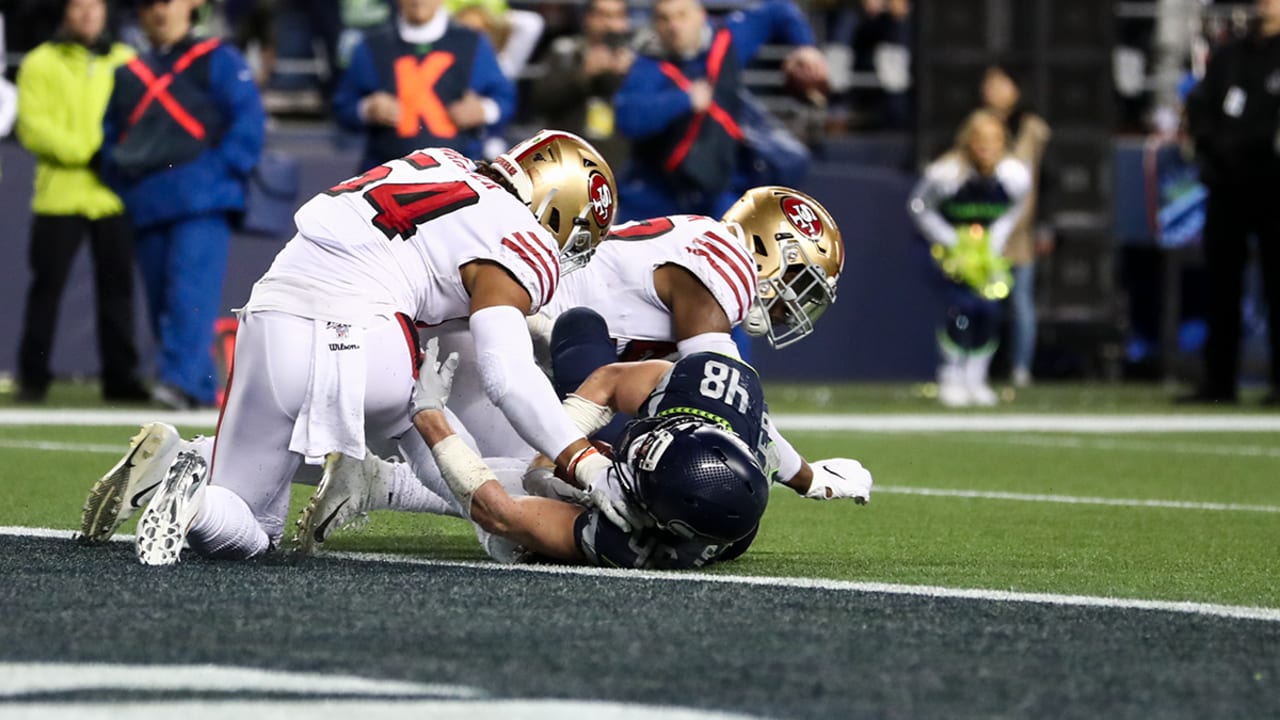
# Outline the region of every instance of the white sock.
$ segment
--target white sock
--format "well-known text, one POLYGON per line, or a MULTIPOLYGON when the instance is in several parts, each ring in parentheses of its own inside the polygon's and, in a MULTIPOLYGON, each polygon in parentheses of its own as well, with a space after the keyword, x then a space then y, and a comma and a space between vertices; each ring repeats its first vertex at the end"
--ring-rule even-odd
POLYGON ((417 477, 410 463, 391 463, 390 476, 388 480, 388 495, 387 502, 389 509, 409 512, 426 513, 462 517, 453 500, 447 500, 424 485, 417 477))
POLYGON ((205 488, 204 504, 194 520, 187 537, 190 546, 203 557, 240 560, 253 558, 266 552, 270 544, 268 536, 256 519, 245 501, 233 492, 223 487, 211 485, 205 488))
POLYGON ((993 345, 988 348, 981 348, 970 353, 966 359, 964 365, 965 380, 972 386, 987 386, 989 367, 996 348, 993 345))

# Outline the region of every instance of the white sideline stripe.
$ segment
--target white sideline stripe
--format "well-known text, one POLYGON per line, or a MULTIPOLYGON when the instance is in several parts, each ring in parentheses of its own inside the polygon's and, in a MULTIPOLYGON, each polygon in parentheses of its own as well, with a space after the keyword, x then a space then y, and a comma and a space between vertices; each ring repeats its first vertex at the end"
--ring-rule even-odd
MULTIPOLYGON (((1220 415, 1181 415, 1011 414, 1007 415, 959 413, 945 414, 780 414, 772 417, 781 430, 802 431, 912 432, 1025 432, 1124 433, 1208 432, 1280 432, 1280 414, 1220 415)), ((214 427, 219 414, 214 410, 184 411, 180 412, 149 409, 127 410, 73 409, 0 409, 0 425, 133 426, 153 421, 162 421, 179 426, 214 427)))
POLYGON ((52 441, 16 440, 0 439, 0 448, 49 451, 97 453, 112 454, 121 454, 130 446, 125 442, 112 445, 103 444, 69 443, 52 441))
POLYGON ((482 697, 486 694, 472 686, 373 679, 343 675, 334 675, 208 665, 148 665, 88 664, 76 665, 72 673, 61 663, 0 663, 4 671, 0 679, 0 698, 13 698, 25 695, 64 692, 87 689, 120 689, 157 691, 280 692, 328 696, 426 697, 465 699, 482 697))
POLYGON ((1069 437, 1046 437, 1012 435, 1001 438, 987 438, 982 441, 1028 446, 1070 449, 1152 452, 1163 454, 1211 455, 1238 457, 1280 458, 1280 448, 1251 445, 1217 445, 1181 442, 1176 444, 1149 442, 1137 440, 1104 439, 1069 437))
POLYGON ((1027 432, 1116 433, 1222 432, 1280 432, 1280 414, 1260 415, 1177 415, 1015 414, 1003 415, 963 414, 909 414, 855 415, 784 414, 771 416, 776 425, 783 431, 851 431, 872 433, 929 432, 1027 432))
MULTIPOLYGON (((972 440, 978 442, 1080 450, 1098 450, 1144 452, 1168 454, 1207 455, 1234 457, 1280 458, 1280 448, 1251 445, 1229 445, 1221 446, 1198 443, 1184 443, 1172 444, 1126 440, 1107 440, 1087 438, 1006 435, 972 440)), ((127 444, 123 442, 114 445, 14 439, 0 439, 0 448, 31 450, 119 454, 125 451, 127 444)))
POLYGON ((62 409, 0 409, 0 425, 113 426, 138 426, 155 421, 161 421, 177 426, 213 427, 217 424, 218 410, 173 411, 147 408, 126 410, 78 409, 66 408, 62 409))
POLYGON ((219 700, 213 702, 197 698, 177 701, 119 702, 92 704, 82 702, 14 703, 11 717, 23 720, 153 720, 224 720, 228 718, 250 718, 254 720, 348 720, 355 717, 364 720, 495 720, 754 720, 758 717, 662 705, 634 705, 612 702, 547 699, 491 700, 438 700, 434 699, 392 700, 335 699, 303 700, 291 698, 268 700, 219 700))
POLYGON ((1133 499, 1022 493, 899 486, 875 486, 872 494, 880 493, 945 497, 1088 505, 1182 509, 1202 511, 1234 511, 1272 513, 1280 513, 1280 506, 1145 499, 1133 499))
MULTIPOLYGON (((1051 494, 1031 494, 963 489, 950 489, 879 485, 873 489, 876 493, 1000 500, 1070 504, 1165 508, 1212 511, 1232 511, 1280 513, 1280 506, 1148 499, 1133 499, 1059 495, 1051 494)), ((118 455, 124 450, 124 445, 101 445, 34 441, 0 440, 0 448, 28 449, 67 452, 85 452, 118 455)), ((776 484, 770 489, 778 490, 782 487, 776 484)), ((1078 447, 1074 443, 1066 447, 1078 447)))
MULTIPOLYGON (((525 573, 658 581, 675 583, 697 582, 764 587, 773 587, 987 601, 1171 612, 1228 618, 1280 622, 1280 608, 1226 605, 1222 604, 1118 598, 1111 597, 1024 592, 804 578, 727 575, 696 572, 668 572, 569 566, 537 565, 502 565, 490 562, 441 561, 401 555, 338 551, 323 552, 321 557, 362 562, 404 564, 427 567, 470 569, 500 573, 525 573)), ((70 539, 75 534, 71 531, 42 528, 0 526, 0 535, 70 539)), ((116 535, 116 541, 132 541, 132 536, 116 535)))

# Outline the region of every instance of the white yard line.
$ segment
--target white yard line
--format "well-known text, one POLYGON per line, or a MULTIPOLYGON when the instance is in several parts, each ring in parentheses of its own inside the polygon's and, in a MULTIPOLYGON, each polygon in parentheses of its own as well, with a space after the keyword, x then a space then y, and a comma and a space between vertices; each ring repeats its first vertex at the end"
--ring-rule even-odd
POLYGON ((873 488, 873 494, 895 494, 1048 503, 1178 509, 1202 511, 1219 511, 1280 513, 1280 506, 1148 499, 1134 499, 1019 493, 1008 492, 878 485, 873 488))
POLYGON ((49 441, 0 439, 0 448, 30 450, 68 452, 97 453, 122 455, 129 447, 127 440, 114 445, 108 444, 73 443, 49 441))
MULTIPOLYGON (((821 590, 828 591, 961 599, 989 602, 1023 603, 1133 610, 1171 612, 1228 618, 1280 622, 1280 608, 1274 608, 1062 594, 1023 592, 803 578, 724 575, 695 572, 666 572, 544 565, 502 565, 486 562, 439 561, 401 555, 351 552, 326 552, 325 557, 360 562, 392 563, 441 568, 461 568, 498 573, 518 573, 611 578, 623 580, 636 579, 674 583, 701 582, 731 585, 821 590)), ((0 526, 0 535, 71 539, 74 532, 42 528, 9 527, 0 526)), ((129 536, 118 536, 117 541, 130 541, 129 536)))
MULTIPOLYGON (((772 417, 780 429, 794 431, 851 431, 872 433, 929 432, 1060 432, 1083 433, 1254 432, 1280 432, 1280 414, 1192 415, 1030 414, 1009 414, 952 413, 945 414, 780 414, 772 417)), ((156 410, 0 409, 0 425, 132 426, 158 420, 185 427, 214 427, 218 414, 213 410, 178 412, 156 410)))
MULTIPOLYGON (((1269 505, 1184 501, 1155 499, 1135 499, 1006 492, 956 488, 931 488, 906 486, 876 485, 874 493, 1012 501, 1089 505, 1181 509, 1205 511, 1280 513, 1280 506, 1269 505)), ((127 444, 121 443, 116 445, 71 443, 0 439, 0 448, 64 452, 77 452, 119 455, 127 449, 127 444)), ((1077 444, 1065 438, 1063 447, 1084 448, 1091 446, 1077 444)), ((1128 446, 1107 449, 1133 449, 1128 446)), ((1261 453, 1243 452, 1247 456, 1261 453)), ((781 490, 781 486, 776 486, 772 489, 781 490)))
POLYGON ((1253 415, 1185 415, 1031 414, 926 414, 844 415, 792 414, 774 415, 773 419, 780 429, 786 431, 851 431, 871 433, 930 432, 1012 433, 1017 432, 1057 432, 1098 434, 1196 432, 1280 432, 1280 413, 1253 415))
MULTIPOLYGON (((1233 457, 1252 457, 1268 459, 1280 459, 1280 447, 1273 447, 1253 445, 1214 445, 1203 443, 1162 443, 1146 441, 1115 439, 1109 440, 1090 437, 1054 437, 1030 435, 999 435, 995 433, 976 433, 970 441, 977 442, 1075 450, 1100 450, 1130 452, 1149 452, 1161 454, 1206 455, 1233 457)), ((116 454, 124 453, 128 446, 124 440, 117 444, 100 444, 0 438, 0 449, 9 449, 116 454)), ((904 434, 913 435, 922 431, 904 431, 904 434)))
POLYGON ((11 698, 37 694, 52 694, 92 688, 96 690, 115 689, 175 692, 210 692, 231 693, 272 692, 322 696, 476 698, 485 696, 484 692, 472 686, 440 683, 421 683, 350 676, 209 665, 123 665, 111 663, 91 663, 72 666, 56 663, 0 663, 4 672, 0 679, 0 698, 11 698))
POLYGON ((173 411, 146 408, 125 410, 77 409, 11 409, 0 410, 0 426, 48 425, 63 426, 136 426, 155 421, 162 421, 180 427, 212 427, 216 425, 219 413, 215 410, 173 411))
POLYGON ((1280 447, 1235 444, 1215 445, 1206 443, 1168 442, 1159 442, 1125 439, 1104 439, 1092 437, 1054 437, 1013 434, 1000 437, 978 437, 977 441, 1051 448, 1140 452, 1152 452, 1162 454, 1208 455, 1221 456, 1271 458, 1280 459, 1280 447))

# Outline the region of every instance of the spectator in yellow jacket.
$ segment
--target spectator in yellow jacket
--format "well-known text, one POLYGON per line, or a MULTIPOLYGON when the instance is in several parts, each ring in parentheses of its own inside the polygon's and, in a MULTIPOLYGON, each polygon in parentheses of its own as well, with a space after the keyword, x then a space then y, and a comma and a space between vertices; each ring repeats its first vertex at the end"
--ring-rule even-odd
POLYGON ((133 292, 133 238, 121 199, 103 184, 94 169, 103 138, 103 116, 112 91, 115 69, 134 55, 126 45, 111 42, 105 33, 107 12, 105 0, 66 0, 62 26, 54 39, 35 48, 23 61, 18 71, 18 139, 37 159, 30 251, 31 284, 28 292, 19 355, 19 401, 43 402, 52 378, 50 359, 59 306, 74 257, 87 235, 93 260, 103 397, 110 402, 145 402, 150 395, 137 378, 137 352, 134 337, 133 292))

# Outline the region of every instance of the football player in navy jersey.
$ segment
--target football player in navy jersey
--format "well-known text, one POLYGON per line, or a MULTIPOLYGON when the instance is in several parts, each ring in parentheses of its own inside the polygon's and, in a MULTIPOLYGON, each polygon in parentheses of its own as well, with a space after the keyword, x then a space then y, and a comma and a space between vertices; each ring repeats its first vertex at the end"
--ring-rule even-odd
POLYGON ((438 373, 424 366, 415 400, 414 424, 430 446, 439 470, 465 515, 477 525, 487 549, 498 559, 513 560, 528 556, 606 566, 662 569, 693 568, 742 554, 752 541, 768 501, 768 436, 764 424, 765 403, 756 371, 738 359, 713 353, 696 353, 673 363, 661 360, 605 365, 564 401, 567 412, 588 435, 609 421, 617 410, 637 417, 625 429, 615 449, 608 481, 594 490, 610 497, 592 500, 601 510, 582 506, 584 492, 554 477, 551 467, 537 467, 524 474, 523 483, 538 496, 510 492, 492 468, 455 431, 443 407, 451 380, 447 362, 438 373), (484 532, 514 544, 505 555, 496 553, 484 532))

